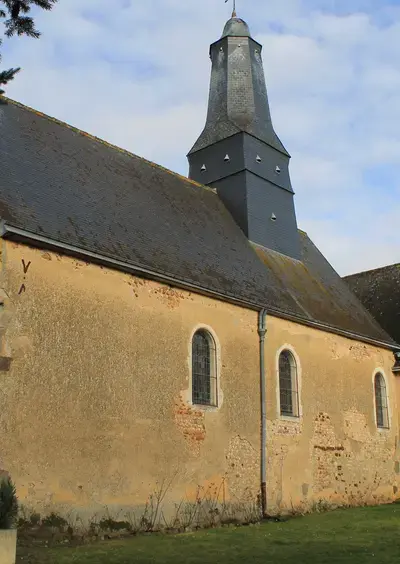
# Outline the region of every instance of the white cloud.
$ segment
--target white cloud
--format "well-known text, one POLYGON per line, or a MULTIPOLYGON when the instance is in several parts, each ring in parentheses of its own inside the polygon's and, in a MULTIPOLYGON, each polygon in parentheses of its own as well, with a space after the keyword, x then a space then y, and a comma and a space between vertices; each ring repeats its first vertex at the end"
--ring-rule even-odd
MULTIPOLYGON (((389 1, 343 0, 254 0, 243 8, 243 15, 264 47, 263 53, 275 129, 292 156, 291 170, 300 227, 306 230, 334 266, 343 274, 400 261, 400 231, 395 224, 400 212, 400 131, 400 10, 389 1)), ((200 132, 205 119, 210 67, 207 46, 218 38, 229 12, 222 0, 205 0, 201 3, 178 0, 114 1, 111 12, 109 0, 86 0, 83 7, 81 0, 61 0, 53 12, 38 14, 37 23, 43 34, 39 42, 23 38, 8 41, 3 66, 22 65, 23 71, 8 90, 9 96, 182 173, 188 172, 185 156, 200 132)))

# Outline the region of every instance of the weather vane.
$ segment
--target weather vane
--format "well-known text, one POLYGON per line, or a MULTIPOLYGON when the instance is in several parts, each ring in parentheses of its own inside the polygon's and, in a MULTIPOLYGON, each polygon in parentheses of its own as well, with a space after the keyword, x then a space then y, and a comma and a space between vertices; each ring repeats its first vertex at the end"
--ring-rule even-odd
MULTIPOLYGON (((233 8, 232 17, 236 17, 237 13, 236 15, 236 0, 233 0, 233 8)), ((225 3, 229 2, 227 1, 229 0, 225 0, 225 3)))

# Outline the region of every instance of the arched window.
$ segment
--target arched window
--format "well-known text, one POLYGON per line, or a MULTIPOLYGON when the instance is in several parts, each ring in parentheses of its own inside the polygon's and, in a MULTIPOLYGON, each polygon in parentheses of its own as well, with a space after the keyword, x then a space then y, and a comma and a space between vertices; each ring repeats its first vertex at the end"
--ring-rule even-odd
POLYGON ((375 397, 376 421, 378 428, 389 428, 388 406, 388 402, 386 386, 385 379, 381 373, 377 373, 375 377, 374 385, 375 397))
POLYGON ((280 402, 280 414, 283 416, 288 416, 299 417, 299 412, 298 382, 296 361, 292 353, 288 349, 281 352, 279 359, 279 380, 280 402))
POLYGON ((217 386, 216 363, 216 349, 213 337, 206 330, 199 330, 194 334, 192 342, 192 400, 193 404, 217 406, 217 386))

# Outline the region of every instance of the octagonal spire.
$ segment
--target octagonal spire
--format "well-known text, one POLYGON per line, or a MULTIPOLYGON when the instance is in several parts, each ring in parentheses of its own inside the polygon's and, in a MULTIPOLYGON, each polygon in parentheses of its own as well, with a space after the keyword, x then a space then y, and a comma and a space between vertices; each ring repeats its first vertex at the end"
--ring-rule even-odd
POLYGON ((300 247, 289 168, 289 155, 273 128, 262 60, 262 46, 252 38, 247 23, 234 13, 225 25, 222 37, 210 46, 211 74, 207 117, 203 131, 188 154, 190 178, 215 189, 227 208, 250 241, 295 259, 300 260, 300 247))

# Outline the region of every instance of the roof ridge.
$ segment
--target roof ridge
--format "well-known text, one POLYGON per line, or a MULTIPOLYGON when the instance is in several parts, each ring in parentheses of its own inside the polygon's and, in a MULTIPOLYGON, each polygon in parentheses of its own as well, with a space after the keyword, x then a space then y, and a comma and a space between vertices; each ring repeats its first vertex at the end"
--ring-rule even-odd
POLYGON ((384 270, 391 268, 396 267, 400 268, 400 263, 394 263, 384 266, 375 268, 362 271, 354 273, 349 275, 343 276, 343 279, 347 279, 353 277, 359 276, 365 274, 367 274, 384 270))
POLYGON ((52 122, 65 127, 75 132, 112 149, 116 150, 127 155, 128 156, 137 158, 153 167, 168 173, 178 178, 180 178, 191 184, 216 194, 216 190, 210 187, 206 186, 156 163, 111 143, 92 134, 82 130, 65 122, 19 102, 8 97, 2 96, 2 100, 29 111, 52 122))

